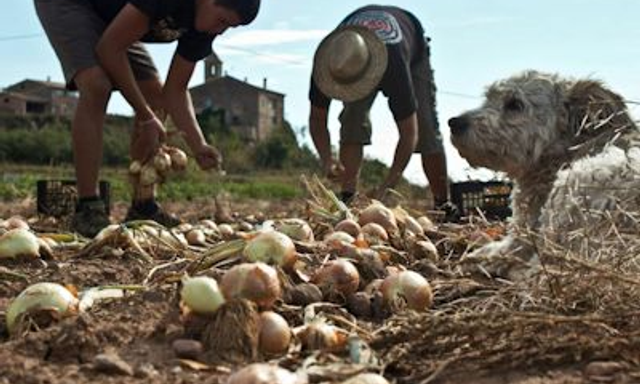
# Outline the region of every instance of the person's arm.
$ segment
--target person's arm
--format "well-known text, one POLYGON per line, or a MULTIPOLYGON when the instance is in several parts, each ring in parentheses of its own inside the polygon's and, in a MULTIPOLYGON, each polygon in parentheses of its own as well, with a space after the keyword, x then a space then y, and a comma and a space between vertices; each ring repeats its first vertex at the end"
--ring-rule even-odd
POLYGON ((386 178, 379 191, 383 193, 385 189, 394 187, 399 181, 404 171, 417 144, 418 136, 418 128, 417 115, 415 112, 408 117, 400 121, 396 121, 399 133, 399 139, 396 148, 393 162, 386 178))
POLYGON ((222 159, 218 151, 213 147, 208 145, 197 120, 188 88, 188 84, 194 71, 196 63, 187 60, 178 54, 175 54, 172 61, 164 88, 163 94, 167 111, 176 127, 184 133, 184 139, 191 150, 201 168, 205 169, 216 168, 220 167, 222 159))
POLYGON ((310 109, 309 128, 312 139, 319 156, 324 169, 326 165, 330 166, 332 161, 331 144, 330 134, 327 126, 328 110, 324 108, 316 106, 312 104, 310 109))
POLYGON ((155 116, 136 83, 127 55, 128 48, 135 42, 141 39, 148 30, 149 22, 149 17, 133 5, 127 4, 105 30, 96 47, 96 52, 101 66, 120 91, 124 97, 134 110, 139 121, 151 123, 155 116))

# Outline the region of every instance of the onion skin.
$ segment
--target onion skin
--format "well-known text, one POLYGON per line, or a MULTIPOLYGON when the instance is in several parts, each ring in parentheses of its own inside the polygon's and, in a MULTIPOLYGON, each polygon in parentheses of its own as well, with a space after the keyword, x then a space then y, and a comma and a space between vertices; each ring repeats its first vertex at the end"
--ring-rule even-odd
POLYGON ((382 293, 385 303, 393 309, 400 305, 403 300, 408 308, 419 311, 425 311, 433 304, 433 295, 431 287, 427 280, 421 275, 413 271, 402 271, 391 275, 384 279, 380 289, 382 293))
POLYGON ((8 231, 0 236, 0 259, 24 257, 35 258, 40 258, 40 243, 37 237, 30 231, 22 228, 16 228, 8 231))
POLYGON ((24 290, 12 301, 7 310, 6 315, 6 321, 7 329, 11 335, 16 331, 16 327, 19 319, 23 314, 33 310, 44 309, 53 309, 63 316, 76 313, 78 304, 78 299, 66 288, 61 285, 54 283, 43 282, 31 285, 24 290))
POLYGON ((346 232, 338 231, 327 234, 324 239, 324 243, 330 248, 336 250, 341 248, 346 245, 352 244, 357 240, 352 236, 346 232))
POLYGON ((268 354, 283 354, 287 352, 290 344, 292 333, 287 321, 280 314, 270 311, 266 311, 260 314, 259 327, 259 347, 262 352, 268 354))
POLYGON ((373 222, 369 222, 362 227, 362 233, 366 241, 372 244, 377 244, 381 242, 386 242, 389 240, 389 236, 387 232, 383 226, 377 223, 373 222))
POLYGON ((278 265, 284 268, 291 268, 297 259, 297 255, 295 245, 289 236, 273 230, 269 230, 260 233, 248 242, 243 251, 244 256, 248 261, 255 262, 261 262, 278 265))
POLYGON ((183 286, 181 290, 181 297, 184 304, 192 311, 196 313, 205 315, 214 313, 225 301, 222 293, 215 279, 205 276, 192 277, 183 278, 183 286))
POLYGON ((256 263, 246 263, 235 266, 225 273, 221 282, 221 289, 226 299, 230 300, 242 298, 255 302, 260 308, 270 308, 281 296, 281 287, 276 270, 272 267, 263 263, 258 262, 256 263))
POLYGON ((260 363, 256 363, 246 366, 232 374, 227 380, 225 384, 308 384, 308 381, 306 377, 296 374, 272 364, 260 363))
POLYGON ((348 339, 348 335, 346 331, 332 325, 328 324, 321 320, 317 320, 299 328, 296 333, 297 337, 300 341, 303 349, 310 350, 322 350, 334 352, 342 351, 346 346, 348 339))
POLYGON ((360 277, 357 269, 350 261, 343 259, 329 261, 322 266, 313 277, 312 281, 320 287, 322 291, 329 295, 334 294, 336 290, 345 298, 357 291, 360 283, 360 277))

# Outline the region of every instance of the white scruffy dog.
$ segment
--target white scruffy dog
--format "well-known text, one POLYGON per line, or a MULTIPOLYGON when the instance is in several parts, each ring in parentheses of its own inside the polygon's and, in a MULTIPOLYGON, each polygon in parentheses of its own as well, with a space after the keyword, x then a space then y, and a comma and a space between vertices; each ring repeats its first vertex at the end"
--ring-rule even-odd
POLYGON ((501 241, 488 244, 474 252, 470 257, 482 262, 491 273, 509 276, 513 253, 527 260, 536 255, 530 244, 516 233, 521 229, 532 230, 566 246, 570 246, 571 231, 604 222, 620 225, 619 231, 638 222, 628 215, 640 211, 640 133, 628 113, 623 99, 598 81, 563 79, 556 75, 530 71, 495 83, 488 88, 484 105, 449 120, 452 142, 462 156, 472 165, 504 172, 515 184, 512 196, 513 224, 511 234, 501 241))

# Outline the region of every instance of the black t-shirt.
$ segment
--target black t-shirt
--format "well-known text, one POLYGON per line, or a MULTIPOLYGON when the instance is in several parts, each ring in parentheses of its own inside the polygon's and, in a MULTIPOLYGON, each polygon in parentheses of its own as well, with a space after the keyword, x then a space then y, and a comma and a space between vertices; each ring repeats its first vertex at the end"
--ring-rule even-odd
POLYGON ((177 53, 188 61, 196 62, 208 56, 212 51, 212 43, 215 35, 197 31, 194 27, 195 13, 195 0, 89 0, 93 5, 99 16, 108 23, 112 21, 126 4, 130 3, 144 13, 150 18, 149 30, 141 40, 145 42, 169 42, 178 41, 177 53))
MULTIPOLYGON (((381 90, 388 99, 389 106, 396 121, 403 120, 417 110, 417 102, 414 92, 411 71, 411 64, 423 53, 424 47, 423 37, 424 31, 419 21, 410 13, 400 8, 391 6, 378 6, 372 5, 358 9, 344 19, 339 26, 350 25, 360 25, 368 28, 375 32, 381 40, 386 43, 388 55, 388 65, 377 90, 381 90)), ((312 78, 309 96, 311 103, 316 106, 325 108, 329 106, 331 99, 319 89, 312 78)))

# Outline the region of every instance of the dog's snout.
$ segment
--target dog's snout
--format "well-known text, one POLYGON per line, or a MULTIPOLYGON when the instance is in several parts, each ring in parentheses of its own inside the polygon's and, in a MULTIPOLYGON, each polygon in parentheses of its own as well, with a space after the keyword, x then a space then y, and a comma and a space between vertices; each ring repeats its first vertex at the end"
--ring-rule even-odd
POLYGON ((464 133, 469 127, 469 121, 466 117, 462 116, 458 116, 460 117, 454 117, 450 119, 449 118, 448 124, 451 129, 452 134, 455 135, 459 135, 464 133))

